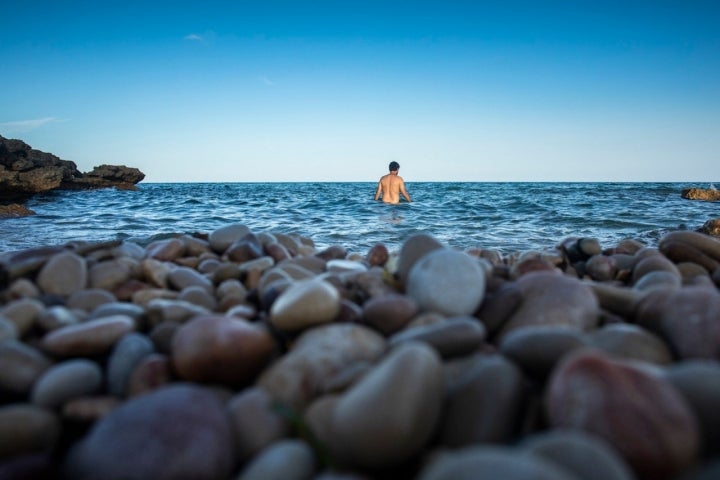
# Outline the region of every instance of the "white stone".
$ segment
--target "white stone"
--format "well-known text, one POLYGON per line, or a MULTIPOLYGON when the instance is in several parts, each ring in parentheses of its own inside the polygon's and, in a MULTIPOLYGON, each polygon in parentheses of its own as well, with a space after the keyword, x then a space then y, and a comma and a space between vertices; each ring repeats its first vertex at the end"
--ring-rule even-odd
POLYGON ((471 315, 475 313, 484 298, 486 281, 483 267, 478 260, 462 252, 450 249, 444 248, 432 251, 421 258, 410 270, 407 283, 407 294, 415 300, 423 311, 432 311, 449 316, 471 315))

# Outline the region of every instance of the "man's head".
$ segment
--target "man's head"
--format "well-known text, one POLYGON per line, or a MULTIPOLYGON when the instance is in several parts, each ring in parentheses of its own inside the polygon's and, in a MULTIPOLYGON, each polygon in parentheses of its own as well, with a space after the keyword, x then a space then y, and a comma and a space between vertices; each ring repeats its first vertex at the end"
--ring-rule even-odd
POLYGON ((400 167, 399 163, 395 161, 391 161, 389 165, 389 171, 393 172, 394 171, 398 171, 400 167))

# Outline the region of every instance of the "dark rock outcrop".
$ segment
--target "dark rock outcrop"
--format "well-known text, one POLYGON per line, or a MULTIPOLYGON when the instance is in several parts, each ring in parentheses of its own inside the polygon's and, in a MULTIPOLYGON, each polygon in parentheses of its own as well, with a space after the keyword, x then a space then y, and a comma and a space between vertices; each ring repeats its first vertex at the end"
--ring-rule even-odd
POLYGON ((713 188, 708 189, 692 188, 687 189, 683 189, 681 192, 681 197, 685 199, 694 200, 716 201, 720 201, 720 190, 713 188))
POLYGON ((55 155, 34 149, 21 140, 9 139, 0 136, 0 205, 15 201, 23 201, 35 194, 53 190, 78 190, 114 187, 124 189, 134 189, 136 184, 143 180, 145 175, 138 169, 124 166, 102 165, 94 168, 91 172, 81 173, 74 162, 61 159, 55 155))
POLYGON ((707 220, 704 225, 697 230, 696 231, 712 236, 720 238, 720 218, 716 219, 707 220))

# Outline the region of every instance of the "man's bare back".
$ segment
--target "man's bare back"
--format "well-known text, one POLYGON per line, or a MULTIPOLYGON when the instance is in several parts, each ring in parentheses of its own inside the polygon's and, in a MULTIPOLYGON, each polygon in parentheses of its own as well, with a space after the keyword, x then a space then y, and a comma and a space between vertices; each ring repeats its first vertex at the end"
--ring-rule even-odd
POLYGON ((407 202, 412 202, 405 188, 403 179, 398 175, 399 165, 397 162, 391 162, 390 167, 390 173, 385 175, 379 180, 377 189, 375 195, 375 201, 382 197, 382 202, 387 203, 396 204, 400 202, 400 197, 401 193, 407 202))

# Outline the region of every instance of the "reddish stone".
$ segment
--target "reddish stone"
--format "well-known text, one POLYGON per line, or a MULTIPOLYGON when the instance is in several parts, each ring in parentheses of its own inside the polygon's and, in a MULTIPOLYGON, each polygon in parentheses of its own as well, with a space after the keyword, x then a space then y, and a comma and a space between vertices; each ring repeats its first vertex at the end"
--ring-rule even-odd
POLYGON ((690 467, 695 461, 699 448, 699 429, 695 418, 687 403, 673 386, 665 379, 632 363, 619 361, 597 351, 584 349, 576 354, 572 354, 556 368, 550 381, 546 399, 550 423, 557 428, 575 428, 591 432, 603 438, 616 448, 641 478, 657 480, 671 478, 690 467))

